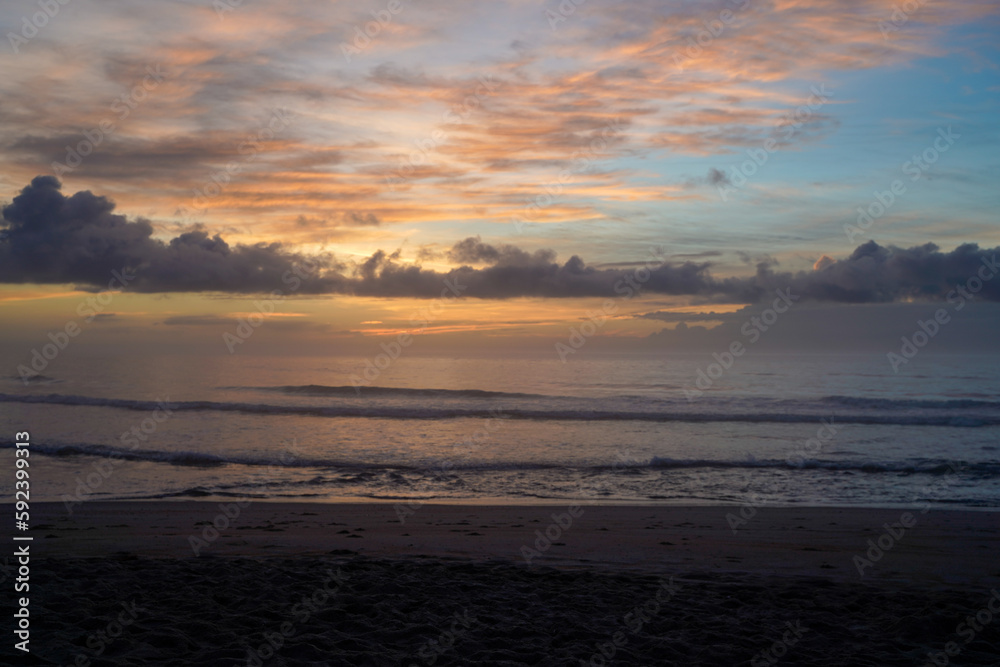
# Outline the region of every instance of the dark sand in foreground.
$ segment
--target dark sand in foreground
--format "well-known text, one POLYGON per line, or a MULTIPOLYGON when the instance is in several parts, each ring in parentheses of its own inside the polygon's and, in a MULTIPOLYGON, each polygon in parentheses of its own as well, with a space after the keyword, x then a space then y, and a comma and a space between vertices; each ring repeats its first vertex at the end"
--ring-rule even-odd
MULTIPOLYGON (((62 504, 36 504, 31 511, 31 656, 13 650, 11 634, 0 649, 0 659, 11 664, 266 665, 923 665, 951 646, 951 665, 1000 665, 1000 532, 1000 513, 911 510, 915 523, 900 532, 903 510, 763 508, 734 534, 725 516, 738 507, 585 506, 569 527, 555 529, 553 516, 567 512, 567 506, 419 506, 400 523, 394 504, 251 503, 226 525, 217 502, 88 503, 68 515, 62 504), (880 537, 890 547, 860 575, 856 563, 880 537), (190 537, 205 539, 194 557, 190 537), (521 547, 538 550, 528 565, 521 547)), ((8 557, 3 574, 6 588, 16 574, 8 557)))

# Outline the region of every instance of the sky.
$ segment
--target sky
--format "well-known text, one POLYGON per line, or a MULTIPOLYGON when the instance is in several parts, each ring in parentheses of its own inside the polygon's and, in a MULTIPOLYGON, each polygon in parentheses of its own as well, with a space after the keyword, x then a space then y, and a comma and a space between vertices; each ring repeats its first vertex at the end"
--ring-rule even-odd
POLYGON ((1000 281, 968 285, 1000 248, 1000 124, 1000 7, 994 2, 717 1, 713 2, 509 1, 455 3, 405 0, 346 2, 12 0, 0 6, 0 204, 0 340, 30 347, 74 321, 110 345, 139 340, 218 350, 243 319, 261 322, 254 349, 365 353, 408 332, 444 349, 551 349, 590 322, 596 350, 709 348, 726 342, 749 317, 770 307, 782 290, 795 297, 781 345, 844 346, 815 322, 839 323, 856 350, 893 342, 943 305, 972 302, 947 335, 961 349, 994 349, 1000 281))

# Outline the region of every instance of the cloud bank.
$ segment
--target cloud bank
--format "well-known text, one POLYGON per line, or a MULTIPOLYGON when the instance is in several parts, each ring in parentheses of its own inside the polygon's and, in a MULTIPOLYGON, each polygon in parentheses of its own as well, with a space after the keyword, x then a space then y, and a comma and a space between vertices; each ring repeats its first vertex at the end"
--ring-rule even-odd
POLYGON ((775 272, 773 262, 761 261, 753 276, 720 278, 711 275, 712 262, 662 261, 651 256, 638 259, 633 269, 592 267, 576 255, 560 264, 553 249, 530 252, 512 245, 491 245, 474 236, 455 243, 446 256, 460 266, 443 273, 400 261, 399 252, 378 251, 363 262, 350 264, 328 256, 306 257, 277 243, 230 245, 220 236, 195 229, 164 242, 154 237, 151 223, 114 213, 114 202, 85 190, 66 197, 57 178, 38 175, 4 210, 0 231, 0 282, 66 284, 105 287, 115 272, 136 274, 126 289, 139 292, 186 292, 265 293, 278 289, 306 294, 346 294, 375 297, 435 298, 445 293, 483 299, 523 297, 621 297, 639 293, 698 297, 706 301, 754 303, 771 298, 776 289, 788 289, 800 299, 840 303, 876 303, 945 299, 956 287, 973 288, 979 298, 1000 302, 1000 280, 992 280, 1000 248, 984 249, 970 242, 945 253, 931 243, 906 249, 881 246, 871 241, 857 247, 847 259, 821 261, 813 271, 775 272))

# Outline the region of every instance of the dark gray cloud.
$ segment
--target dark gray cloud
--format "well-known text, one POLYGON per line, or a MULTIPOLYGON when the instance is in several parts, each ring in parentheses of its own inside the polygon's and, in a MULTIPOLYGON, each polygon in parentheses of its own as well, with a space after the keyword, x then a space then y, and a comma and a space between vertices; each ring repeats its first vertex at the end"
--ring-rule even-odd
POLYGON ((312 218, 301 214, 297 216, 295 222, 299 227, 308 228, 333 228, 343 226, 355 226, 359 227, 368 226, 380 226, 383 222, 374 214, 352 210, 342 212, 337 220, 332 221, 325 218, 312 218))
POLYGON ((454 244, 447 254, 448 258, 453 262, 467 264, 492 264, 506 266, 526 266, 551 264, 556 258, 555 252, 551 250, 541 250, 531 253, 512 245, 493 246, 482 242, 481 238, 477 236, 467 238, 454 244))
POLYGON ((743 251, 737 251, 735 253, 742 263, 746 264, 769 265, 777 265, 779 262, 771 256, 767 254, 760 254, 753 256, 743 251))
POLYGON ((322 277, 333 268, 329 258, 309 259, 284 250, 279 243, 231 246, 218 235, 212 236, 200 229, 183 233, 166 243, 153 238, 153 226, 145 219, 128 220, 114 211, 114 202, 86 191, 67 197, 61 193, 59 180, 50 176, 39 176, 3 209, 3 226, 0 230, 0 281, 10 283, 78 283, 106 288, 116 275, 127 278, 129 290, 147 292, 175 292, 214 291, 246 293, 270 292, 278 288, 288 292, 298 277, 300 291, 313 293, 330 291, 337 280, 322 277), (321 271, 305 270, 318 263, 321 271), (296 267, 304 277, 293 274, 296 267))
POLYGON ((454 244, 446 256, 463 266, 443 273, 400 261, 400 252, 379 251, 359 264, 347 265, 328 256, 308 258, 288 250, 278 243, 230 246, 223 238, 196 227, 166 242, 152 238, 153 226, 142 218, 131 221, 115 213, 112 201, 84 190, 66 198, 54 176, 38 176, 4 210, 0 238, 0 282, 76 284, 105 287, 115 272, 134 275, 126 289, 143 292, 201 292, 252 293, 353 294, 361 296, 431 298, 447 294, 489 299, 520 297, 619 297, 641 292, 696 297, 703 301, 756 303, 772 299, 776 289, 789 289, 800 299, 841 303, 887 303, 897 301, 946 299, 958 286, 968 286, 977 297, 1000 302, 1000 280, 983 279, 1000 248, 982 249, 970 242, 945 253, 932 243, 910 248, 883 247, 872 241, 859 246, 848 258, 827 262, 818 270, 776 273, 774 261, 761 257, 753 277, 716 278, 710 273, 711 263, 643 258, 631 270, 589 266, 577 255, 560 264, 551 249, 529 251, 510 245, 493 246, 474 236, 454 244))
POLYGON ((1000 301, 1000 277, 996 277, 996 258, 1000 248, 981 248, 975 243, 962 244, 950 252, 942 252, 936 244, 929 243, 909 248, 883 247, 872 240, 857 247, 848 258, 825 263, 822 269, 793 273, 774 273, 768 264, 760 264, 753 282, 758 289, 789 285, 805 299, 844 303, 881 303, 899 301, 945 299, 959 287, 967 288, 977 297, 991 301, 1000 301))
POLYGON ((346 223, 356 226, 381 226, 381 221, 377 216, 372 213, 363 213, 355 211, 349 211, 344 213, 344 219, 346 223))
POLYGON ((732 184, 728 176, 721 170, 714 168, 710 168, 707 176, 707 180, 710 185, 732 185, 732 184))

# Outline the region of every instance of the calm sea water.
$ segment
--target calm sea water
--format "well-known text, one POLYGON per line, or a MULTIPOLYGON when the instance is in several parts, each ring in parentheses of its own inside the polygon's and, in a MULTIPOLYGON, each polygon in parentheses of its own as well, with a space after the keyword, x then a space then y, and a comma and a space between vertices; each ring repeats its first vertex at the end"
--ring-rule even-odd
MULTIPOLYGON (((934 506, 1000 508, 1000 358, 925 356, 896 376, 882 356, 759 356, 741 359, 697 398, 684 395, 713 359, 699 355, 554 360, 402 357, 391 364, 370 387, 352 388, 351 376, 364 370, 364 360, 353 358, 234 357, 78 357, 62 359, 28 387, 13 375, 0 380, 0 456, 11 471, 13 432, 28 429, 32 437, 33 500, 240 497, 324 500, 424 500, 470 502, 565 502, 574 498, 637 503, 763 502, 792 505, 934 506)), ((0 485, 11 496, 12 480, 0 485)))

